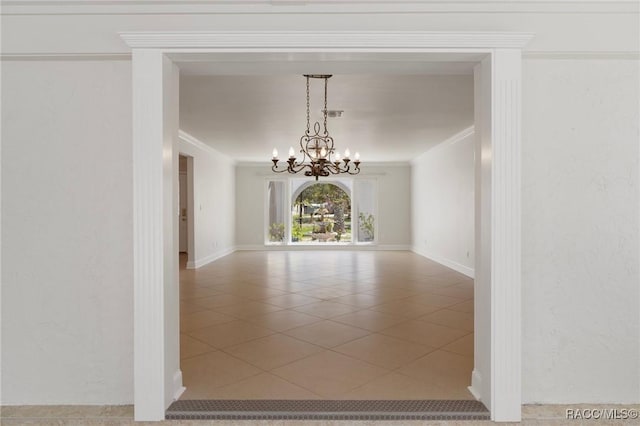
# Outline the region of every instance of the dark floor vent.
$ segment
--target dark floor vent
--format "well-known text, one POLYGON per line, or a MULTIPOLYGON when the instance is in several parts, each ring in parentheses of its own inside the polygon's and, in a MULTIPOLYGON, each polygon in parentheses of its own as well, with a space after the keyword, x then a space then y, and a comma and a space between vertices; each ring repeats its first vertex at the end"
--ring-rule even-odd
POLYGON ((181 400, 173 403, 166 412, 166 419, 171 420, 365 420, 489 420, 489 413, 482 403, 472 400, 181 400))

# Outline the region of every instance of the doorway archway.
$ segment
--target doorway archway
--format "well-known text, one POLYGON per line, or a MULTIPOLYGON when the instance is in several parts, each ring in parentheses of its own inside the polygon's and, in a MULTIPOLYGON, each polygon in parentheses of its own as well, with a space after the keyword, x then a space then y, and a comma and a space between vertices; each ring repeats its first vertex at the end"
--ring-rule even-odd
POLYGON ((362 54, 382 58, 390 54, 412 58, 433 55, 475 55, 476 116, 475 127, 477 136, 476 169, 478 199, 476 269, 477 283, 475 361, 471 390, 490 410, 492 419, 498 421, 520 421, 521 388, 520 249, 520 179, 521 49, 531 38, 530 34, 446 32, 279 32, 129 33, 121 35, 133 50, 134 242, 134 346, 135 420, 162 420, 165 409, 182 387, 177 351, 177 271, 176 240, 177 216, 173 210, 177 189, 177 152, 174 145, 178 133, 177 102, 179 68, 175 62, 185 55, 205 55, 207 60, 215 62, 218 54, 234 52, 258 63, 271 53, 284 51, 301 60, 343 60, 345 52, 353 62, 362 54))

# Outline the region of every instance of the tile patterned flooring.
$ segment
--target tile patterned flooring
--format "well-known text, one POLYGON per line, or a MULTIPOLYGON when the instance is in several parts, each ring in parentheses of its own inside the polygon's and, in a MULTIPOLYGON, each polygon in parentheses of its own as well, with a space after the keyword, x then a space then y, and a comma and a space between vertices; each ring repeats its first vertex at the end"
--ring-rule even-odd
MULTIPOLYGON (((410 252, 397 251, 245 251, 234 253, 196 270, 180 269, 181 316, 181 366, 186 390, 181 399, 474 399, 467 389, 473 366, 473 279, 410 252)), ((187 260, 181 257, 181 267, 187 260)))

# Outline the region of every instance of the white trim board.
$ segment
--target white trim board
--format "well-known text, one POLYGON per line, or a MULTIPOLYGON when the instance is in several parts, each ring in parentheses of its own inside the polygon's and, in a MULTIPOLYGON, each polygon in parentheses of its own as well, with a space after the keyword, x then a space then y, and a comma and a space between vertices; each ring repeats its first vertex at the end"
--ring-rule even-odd
POLYGON ((174 374, 173 379, 173 385, 174 393, 173 400, 175 401, 179 399, 186 389, 183 385, 183 378, 181 370, 177 370, 174 374))
POLYGON ((197 269, 203 266, 212 262, 228 255, 239 249, 234 247, 228 249, 222 250, 200 259, 196 259, 195 261, 191 261, 187 262, 186 269, 197 269))
POLYGON ((493 32, 455 32, 433 31, 334 31, 319 32, 315 31, 231 31, 187 32, 167 31, 169 32, 123 32, 119 35, 133 49, 162 49, 169 53, 192 52, 196 49, 205 49, 210 52, 228 52, 231 44, 238 51, 254 51, 262 49, 266 51, 280 51, 285 50, 311 52, 315 49, 321 49, 325 51, 362 51, 370 49, 374 51, 387 51, 400 48, 405 52, 411 49, 433 49, 441 52, 445 49, 457 49, 463 46, 470 52, 482 52, 474 49, 522 49, 533 37, 532 33, 493 32))
POLYGON ((410 245, 360 244, 336 245, 319 243, 317 244, 289 244, 291 245, 279 244, 251 245, 242 245, 236 246, 235 250, 242 251, 411 251, 410 245))
MULTIPOLYGON (((155 0, 133 1, 61 0, 4 0, 2 6, 4 15, 52 15, 87 14, 95 15, 106 14, 153 14, 157 15, 176 14, 272 14, 293 13, 300 14, 323 13, 335 13, 335 4, 322 0, 234 0, 155 0)), ((383 13, 448 13, 462 13, 466 14, 485 13, 631 13, 637 12, 637 2, 632 0, 558 0, 554 1, 542 0, 448 0, 392 0, 365 2, 358 0, 340 0, 340 12, 349 14, 362 13, 378 14, 383 13)))
POLYGON ((463 265, 443 257, 429 253, 423 251, 412 245, 411 250, 412 252, 426 258, 434 261, 449 268, 454 270, 467 276, 471 278, 475 278, 475 273, 474 269, 463 265))
POLYGON ((412 160, 410 164, 414 165, 422 159, 429 153, 432 153, 447 146, 452 145, 474 134, 474 126, 469 126, 471 127, 466 128, 441 142, 435 145, 430 149, 421 154, 412 160))
POLYGON ((178 130, 178 136, 180 140, 193 146, 194 147, 206 152, 214 154, 223 156, 229 159, 228 161, 233 164, 237 163, 234 159, 225 154, 224 154, 207 144, 201 141, 183 130, 178 130))
MULTIPOLYGON (((482 58, 476 65, 474 81, 480 95, 475 122, 476 136, 482 143, 481 184, 481 219, 480 250, 475 251, 475 277, 481 283, 475 296, 476 316, 482 320, 475 323, 474 368, 482 378, 481 388, 476 390, 479 397, 488 408, 494 421, 521 421, 521 244, 520 177, 522 48, 532 38, 532 34, 496 32, 465 32, 297 31, 219 32, 190 32, 124 33, 123 38, 132 48, 133 75, 134 215, 134 384, 135 420, 163 420, 167 402, 175 396, 164 386, 168 369, 164 369, 166 341, 176 341, 178 332, 167 336, 161 325, 169 320, 165 309, 178 301, 165 300, 164 287, 156 284, 162 280, 162 241, 158 239, 174 218, 157 214, 163 209, 163 198, 169 196, 161 182, 163 167, 178 167, 163 163, 166 156, 160 141, 167 117, 163 115, 163 97, 177 90, 178 79, 164 78, 170 65, 177 69, 171 58, 179 58, 180 53, 209 55, 207 61, 216 62, 216 53, 232 52, 256 63, 256 55, 273 52, 285 52, 292 56, 312 53, 317 62, 332 52, 348 53, 353 59, 361 55, 381 55, 392 53, 399 57, 443 53, 454 55, 480 54, 482 58)), ((171 251, 171 260, 178 251, 171 251)))

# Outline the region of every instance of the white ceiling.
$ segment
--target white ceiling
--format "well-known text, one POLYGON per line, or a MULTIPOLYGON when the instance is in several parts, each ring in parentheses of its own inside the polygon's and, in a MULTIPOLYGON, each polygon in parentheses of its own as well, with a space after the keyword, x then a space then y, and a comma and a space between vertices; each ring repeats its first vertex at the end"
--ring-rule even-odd
MULTIPOLYGON (((329 131, 339 152, 349 147, 352 152, 359 151, 363 162, 408 161, 473 124, 473 79, 471 62, 439 62, 412 64, 405 61, 402 66, 390 64, 388 72, 395 70, 398 74, 382 74, 380 63, 375 69, 375 73, 352 73, 363 68, 333 67, 345 73, 335 75, 329 79, 328 96, 328 109, 345 110, 342 118, 329 118, 329 131)), ((277 147, 283 159, 290 145, 297 149, 306 126, 305 80, 301 73, 311 71, 299 69, 300 74, 282 73, 282 66, 266 63, 248 70, 244 75, 210 75, 225 71, 225 65, 219 63, 215 66, 205 62, 187 62, 181 64, 180 103, 180 129, 239 161, 269 161, 273 147, 277 147), (247 75, 263 71, 265 75, 247 75)), ((312 120, 321 120, 323 80, 312 80, 311 103, 312 120)), ((325 62, 322 67, 316 67, 314 72, 327 72, 330 64, 325 62)), ((229 69, 239 70, 236 62, 229 69)))

